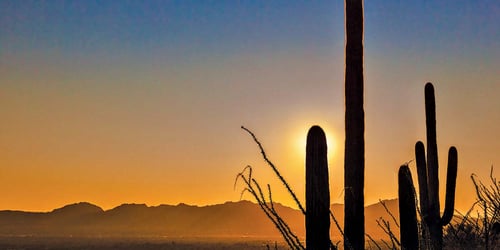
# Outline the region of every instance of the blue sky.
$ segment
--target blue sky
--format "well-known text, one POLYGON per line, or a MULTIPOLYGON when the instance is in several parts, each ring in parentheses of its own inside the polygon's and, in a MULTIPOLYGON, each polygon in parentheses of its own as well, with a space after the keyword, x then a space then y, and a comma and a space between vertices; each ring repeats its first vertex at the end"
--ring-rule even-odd
MULTIPOLYGON (((339 39, 343 40, 343 33, 339 31, 343 26, 343 2, 337 1, 118 1, 2 1, 2 44, 11 49, 22 49, 37 48, 87 52, 97 50, 127 49, 132 51, 137 50, 153 50, 168 47, 190 48, 199 52, 210 50, 235 52, 251 48, 278 46, 287 46, 324 47, 339 39)), ((370 1, 365 4, 366 38, 366 43, 394 49, 416 49, 435 51, 450 50, 458 54, 462 50, 473 50, 478 47, 495 49, 499 36, 497 25, 498 4, 494 1, 423 1, 404 3, 393 1, 370 1)))
POLYGON ((269 49, 284 45, 291 46, 296 45, 325 46, 334 39, 334 33, 330 30, 335 21, 342 21, 342 5, 331 2, 318 2, 307 4, 298 2, 276 1, 122 1, 31 1, 24 2, 12 1, 2 1, 2 24, 3 42, 13 49, 22 49, 31 48, 64 50, 68 52, 77 51, 84 53, 107 50, 129 50, 131 54, 135 52, 168 49, 179 51, 205 54, 209 51, 221 53, 236 53, 242 50, 265 48, 269 49), (331 15, 336 6, 337 19, 332 20, 331 15))

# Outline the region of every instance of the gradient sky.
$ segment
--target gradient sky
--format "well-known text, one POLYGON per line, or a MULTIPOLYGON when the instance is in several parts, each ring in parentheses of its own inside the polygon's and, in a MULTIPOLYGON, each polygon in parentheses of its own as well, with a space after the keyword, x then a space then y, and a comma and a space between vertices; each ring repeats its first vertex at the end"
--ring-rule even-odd
MULTIPOLYGON (((235 175, 248 164, 254 166, 254 176, 263 183, 271 183, 276 200, 289 205, 293 204, 260 156, 258 148, 240 126, 244 125, 254 131, 262 142, 267 152, 300 197, 304 197, 304 154, 307 129, 314 124, 322 126, 328 135, 332 202, 343 202, 344 80, 344 1, 13 1, 1 0, 0 6, 0 208, 45 211, 73 202, 88 201, 108 209, 123 203, 145 203, 149 205, 186 203, 200 205, 239 200, 242 186, 233 187, 235 175)), ((441 167, 441 188, 444 184, 448 147, 453 144, 458 148, 459 160, 457 207, 463 210, 471 205, 475 197, 470 175, 474 172, 485 181, 493 164, 497 174, 500 170, 500 32, 500 2, 491 0, 447 1, 365 1, 365 71, 366 167, 365 200, 367 204, 397 196, 397 170, 401 164, 414 159, 413 148, 417 140, 425 140, 424 83, 433 82, 436 90, 438 143, 441 167)), ((410 165, 416 182, 415 165, 413 161, 410 165)))

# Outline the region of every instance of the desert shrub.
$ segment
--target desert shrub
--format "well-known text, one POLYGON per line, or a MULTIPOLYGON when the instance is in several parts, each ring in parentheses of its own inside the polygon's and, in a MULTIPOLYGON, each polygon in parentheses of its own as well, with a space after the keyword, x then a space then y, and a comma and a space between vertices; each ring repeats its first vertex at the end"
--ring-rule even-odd
POLYGON ((490 172, 489 183, 485 184, 473 173, 471 177, 476 193, 477 199, 465 215, 459 213, 455 218, 454 223, 446 228, 444 237, 445 249, 500 249, 498 245, 500 236, 500 184, 494 176, 492 167, 490 172))

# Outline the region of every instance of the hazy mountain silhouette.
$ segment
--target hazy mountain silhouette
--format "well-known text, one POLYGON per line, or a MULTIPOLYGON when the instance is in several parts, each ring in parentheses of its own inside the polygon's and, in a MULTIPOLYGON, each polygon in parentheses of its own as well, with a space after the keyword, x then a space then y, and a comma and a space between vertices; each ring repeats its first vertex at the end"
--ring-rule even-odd
MULTIPOLYGON (((183 204, 175 205, 164 205, 149 207, 144 204, 124 204, 106 211, 95 205, 84 202, 65 206, 46 213, 14 211, 0 211, 0 236, 20 236, 24 235, 37 236, 56 236, 60 237, 79 236, 86 237, 119 236, 123 237, 132 236, 207 237, 247 237, 270 238, 280 237, 279 232, 260 209, 258 205, 248 201, 242 201, 206 206, 194 206, 183 204)), ((381 217, 390 218, 381 204, 377 203, 366 207, 366 232, 375 238, 385 238, 385 234, 379 229, 375 220, 381 217)), ((301 236, 305 235, 304 224, 304 218, 299 211, 279 204, 275 204, 276 209, 294 231, 301 236)), ((333 204, 332 210, 341 225, 343 224, 343 204, 333 204)), ((385 205, 398 217, 397 200, 388 200, 385 205)), ((331 228, 333 239, 340 236, 333 222, 331 228)))

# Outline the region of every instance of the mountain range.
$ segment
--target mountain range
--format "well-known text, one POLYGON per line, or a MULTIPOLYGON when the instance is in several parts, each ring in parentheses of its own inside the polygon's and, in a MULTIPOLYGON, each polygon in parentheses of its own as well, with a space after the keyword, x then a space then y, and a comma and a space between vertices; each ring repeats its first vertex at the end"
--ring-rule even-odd
MULTIPOLYGON (((105 237, 109 236, 130 237, 208 237, 212 238, 223 237, 250 237, 274 239, 280 237, 279 232, 262 211, 258 205, 249 201, 240 201, 208 206, 195 206, 183 204, 171 205, 148 206, 144 204, 123 204, 110 210, 106 210, 87 202, 76 203, 46 212, 0 211, 0 236, 34 236, 67 237, 105 237)), ((391 222, 394 233, 398 233, 398 229, 384 207, 381 202, 365 207, 366 232, 375 239, 388 238, 375 221, 381 217, 391 222)), ((300 211, 280 204, 275 204, 275 208, 292 229, 300 238, 305 235, 304 218, 300 211)), ((331 209, 341 227, 343 223, 343 204, 332 204, 331 209)), ((398 217, 398 204, 396 199, 383 201, 388 210, 392 212, 397 220, 398 217)), ((332 221, 331 227, 332 239, 340 239, 341 235, 332 221)))

